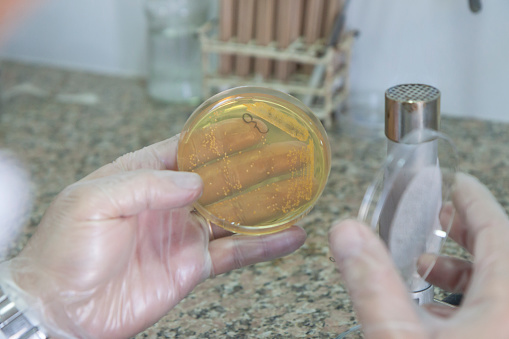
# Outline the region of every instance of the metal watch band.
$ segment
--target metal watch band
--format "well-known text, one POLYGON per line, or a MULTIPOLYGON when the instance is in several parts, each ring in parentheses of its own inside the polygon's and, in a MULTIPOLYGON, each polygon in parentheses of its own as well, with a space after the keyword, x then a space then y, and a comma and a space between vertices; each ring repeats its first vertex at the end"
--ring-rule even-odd
POLYGON ((0 332, 10 339, 45 339, 49 337, 40 331, 38 327, 33 325, 22 312, 17 309, 15 305, 5 294, 0 287, 0 332))

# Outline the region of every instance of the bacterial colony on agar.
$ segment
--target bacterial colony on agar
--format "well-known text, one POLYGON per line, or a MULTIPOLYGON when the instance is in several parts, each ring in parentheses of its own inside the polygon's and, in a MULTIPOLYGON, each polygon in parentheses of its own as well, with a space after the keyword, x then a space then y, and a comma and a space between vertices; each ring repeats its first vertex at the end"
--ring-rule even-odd
POLYGON ((180 137, 178 152, 178 170, 195 172, 200 175, 204 183, 203 194, 195 205, 196 211, 210 221, 232 232, 250 234, 263 234, 276 232, 288 227, 309 212, 324 189, 330 170, 330 147, 326 134, 320 122, 307 107, 294 98, 284 93, 263 88, 241 87, 218 94, 201 105, 191 116, 186 123, 180 137))

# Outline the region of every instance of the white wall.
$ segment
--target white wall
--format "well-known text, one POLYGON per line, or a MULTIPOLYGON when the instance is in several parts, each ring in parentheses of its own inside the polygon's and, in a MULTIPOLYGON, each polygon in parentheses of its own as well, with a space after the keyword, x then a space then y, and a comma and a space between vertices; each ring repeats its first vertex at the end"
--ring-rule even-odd
POLYGON ((145 54, 146 45, 145 34, 145 19, 143 9, 143 0, 47 0, 21 24, 17 25, 14 33, 0 49, 0 57, 54 65, 62 67, 125 75, 137 75, 144 74, 146 61, 145 54))
MULTIPOLYGON (((509 97, 509 0, 483 0, 483 10, 478 14, 470 13, 467 0, 350 0, 347 23, 348 27, 358 29, 361 33, 356 42, 351 74, 352 91, 374 90, 382 93, 390 86, 404 82, 424 82, 438 87, 442 92, 442 112, 449 114, 509 121, 509 109, 505 102, 509 97)), ((145 20, 143 10, 143 0, 47 0, 46 4, 15 30, 11 37, 0 50, 1 57, 101 72, 126 75, 139 75, 145 73, 145 20)))
POLYGON ((353 90, 362 89, 382 91, 396 84, 408 82, 421 82, 436 86, 442 93, 441 106, 443 113, 489 119, 509 121, 509 106, 506 102, 509 98, 509 0, 482 0, 483 8, 479 14, 470 13, 467 0, 387 0, 383 1, 351 0, 348 14, 348 27, 359 29, 361 33, 355 45, 351 76, 353 90))

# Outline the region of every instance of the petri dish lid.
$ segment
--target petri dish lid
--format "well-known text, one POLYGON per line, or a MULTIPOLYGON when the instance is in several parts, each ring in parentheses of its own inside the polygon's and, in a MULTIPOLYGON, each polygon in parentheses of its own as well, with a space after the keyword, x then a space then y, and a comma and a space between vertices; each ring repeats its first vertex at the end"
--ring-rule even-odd
POLYGON ((445 209, 452 209, 451 195, 455 175, 458 169, 458 158, 457 151, 453 143, 446 135, 431 129, 420 129, 412 132, 403 138, 401 143, 393 143, 389 145, 388 155, 383 166, 366 192, 359 211, 358 218, 376 230, 385 242, 398 269, 408 288, 415 292, 425 289, 429 285, 425 280, 433 266, 432 264, 422 276, 417 273, 417 260, 424 253, 438 254, 442 249, 450 230, 453 218, 441 218, 441 213, 445 209))
POLYGON ((323 191, 331 168, 329 141, 323 126, 309 108, 295 98, 283 92, 261 87, 238 87, 220 93, 207 100, 194 111, 185 124, 180 136, 177 157, 178 170, 197 172, 204 181, 203 194, 194 206, 198 213, 211 222, 232 232, 257 235, 276 232, 288 227, 308 213, 312 208, 323 191))

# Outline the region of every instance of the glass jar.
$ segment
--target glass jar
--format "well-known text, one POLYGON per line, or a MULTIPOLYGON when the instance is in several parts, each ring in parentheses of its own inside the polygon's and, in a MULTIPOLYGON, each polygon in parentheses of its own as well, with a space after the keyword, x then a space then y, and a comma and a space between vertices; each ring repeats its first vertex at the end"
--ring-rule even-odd
POLYGON ((147 0, 145 6, 148 24, 148 92, 151 98, 164 102, 197 104, 201 99, 202 72, 201 67, 201 53, 198 30, 207 20, 209 12, 209 1, 197 0, 147 0))

